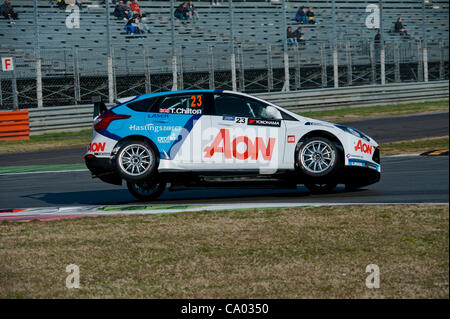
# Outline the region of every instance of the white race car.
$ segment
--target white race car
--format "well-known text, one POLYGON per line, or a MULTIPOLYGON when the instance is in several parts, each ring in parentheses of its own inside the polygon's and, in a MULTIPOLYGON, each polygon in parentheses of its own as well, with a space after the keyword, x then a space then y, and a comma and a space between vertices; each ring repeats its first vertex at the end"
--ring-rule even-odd
POLYGON ((338 184, 345 184, 347 188, 356 188, 375 183, 380 179, 380 155, 378 145, 374 140, 355 128, 304 117, 291 112, 271 103, 249 95, 230 91, 216 90, 196 90, 147 94, 126 99, 108 110, 101 101, 95 104, 93 138, 85 155, 85 161, 93 176, 109 183, 120 185, 124 179, 129 190, 139 200, 156 199, 170 183, 170 190, 215 187, 225 188, 296 187, 302 183, 313 192, 329 192, 338 184))

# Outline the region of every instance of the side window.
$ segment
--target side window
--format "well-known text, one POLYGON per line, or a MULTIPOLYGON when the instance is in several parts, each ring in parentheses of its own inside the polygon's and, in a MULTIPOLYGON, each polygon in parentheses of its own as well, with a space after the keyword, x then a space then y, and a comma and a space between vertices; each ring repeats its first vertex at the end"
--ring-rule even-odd
POLYGON ((196 114, 201 115, 203 109, 206 97, 202 94, 191 94, 187 95, 178 95, 168 96, 162 99, 159 105, 159 113, 182 114, 192 115, 196 114))
POLYGON ((153 98, 145 99, 134 102, 128 103, 127 106, 128 107, 133 110, 139 112, 150 112, 152 107, 158 99, 159 98, 155 97, 153 98))
POLYGON ((224 95, 214 94, 215 113, 216 115, 223 116, 246 117, 253 118, 269 119, 270 118, 266 113, 266 109, 267 105, 258 101, 250 99, 243 97, 236 96, 223 94, 224 95))

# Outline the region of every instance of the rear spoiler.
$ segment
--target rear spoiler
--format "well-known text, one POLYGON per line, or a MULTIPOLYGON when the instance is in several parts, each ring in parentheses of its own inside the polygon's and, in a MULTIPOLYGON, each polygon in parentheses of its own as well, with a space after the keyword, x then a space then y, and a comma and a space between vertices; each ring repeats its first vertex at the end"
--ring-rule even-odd
MULTIPOLYGON (((106 104, 102 101, 102 97, 100 96, 95 96, 91 98, 94 105, 94 109, 93 116, 94 118, 101 114, 102 114, 108 110, 106 104)), ((125 103, 135 98, 137 96, 130 96, 132 97, 119 98, 114 101, 117 105, 125 103)))
POLYGON ((107 111, 107 108, 105 104, 102 100, 101 96, 95 96, 92 99, 93 104, 94 102, 94 108, 93 117, 95 118, 100 114, 102 114, 107 111))

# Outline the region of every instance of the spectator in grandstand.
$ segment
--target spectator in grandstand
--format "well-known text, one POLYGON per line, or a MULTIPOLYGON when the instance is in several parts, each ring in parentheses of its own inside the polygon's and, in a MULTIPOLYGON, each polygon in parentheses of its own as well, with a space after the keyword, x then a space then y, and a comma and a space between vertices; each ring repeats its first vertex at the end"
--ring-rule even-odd
POLYGON ((308 18, 308 23, 310 24, 314 24, 316 23, 314 11, 313 13, 313 8, 314 7, 310 6, 306 14, 308 18))
POLYGON ((114 16, 120 19, 123 19, 127 21, 128 19, 127 20, 128 15, 125 11, 125 6, 124 8, 123 0, 120 0, 119 3, 116 4, 115 9, 113 13, 114 16))
POLYGON ((212 6, 220 6, 221 4, 220 5, 219 0, 212 0, 210 1, 212 6))
POLYGON ((140 33, 144 33, 146 32, 151 33, 150 30, 150 29, 147 24, 143 23, 141 18, 138 15, 135 20, 135 27, 137 27, 139 29, 140 33))
POLYGON ((378 29, 377 33, 374 38, 374 47, 376 51, 376 57, 378 57, 380 56, 381 48, 381 31, 382 30, 378 29))
POLYGON ((78 6, 81 11, 83 7, 82 4, 82 0, 57 0, 57 4, 58 8, 63 9, 67 8, 67 6, 78 6))
POLYGON ((307 21, 306 8, 302 7, 300 8, 299 8, 297 12, 295 17, 296 21, 302 24, 307 24, 307 21))
POLYGON ((374 43, 379 45, 381 42, 381 32, 379 28, 377 32, 377 33, 374 38, 374 43))
POLYGON ((141 18, 142 17, 142 13, 140 7, 138 3, 138 0, 134 0, 131 5, 131 9, 134 15, 138 14, 137 15, 141 18))
POLYGON ((18 19, 18 15, 14 10, 10 2, 12 1, 8 0, 5 0, 1 7, 1 12, 4 17, 9 20, 11 20, 10 23, 13 24, 15 23, 14 20, 18 19))
POLYGON ((288 27, 287 30, 287 43, 290 44, 298 44, 296 36, 294 32, 292 32, 292 28, 290 27, 288 27))
POLYGON ((124 10, 127 16, 126 18, 129 20, 129 19, 133 18, 134 14, 132 10, 131 9, 131 1, 126 1, 126 4, 124 8, 126 10, 124 10))
POLYGON ((405 28, 402 23, 402 19, 403 18, 399 17, 396 22, 394 28, 395 32, 400 34, 401 35, 408 35, 406 28, 405 28))
POLYGON ((190 13, 187 7, 187 3, 185 1, 176 8, 174 15, 177 19, 184 21, 184 20, 188 20, 190 16, 190 13))
POLYGON ((190 18, 193 19, 198 20, 199 18, 197 10, 194 5, 192 0, 190 0, 187 5, 187 7, 190 13, 190 18))
POLYGON ((66 4, 64 0, 57 0, 56 3, 57 7, 60 9, 64 9, 66 8, 66 4))
POLYGON ((141 31, 138 27, 138 22, 137 24, 138 15, 134 16, 130 19, 128 21, 125 27, 124 28, 127 33, 132 35, 136 33, 137 34, 141 33, 141 31))
POLYGON ((302 33, 302 28, 300 27, 298 27, 294 33, 295 33, 296 39, 299 44, 305 45, 305 41, 303 31, 302 33))

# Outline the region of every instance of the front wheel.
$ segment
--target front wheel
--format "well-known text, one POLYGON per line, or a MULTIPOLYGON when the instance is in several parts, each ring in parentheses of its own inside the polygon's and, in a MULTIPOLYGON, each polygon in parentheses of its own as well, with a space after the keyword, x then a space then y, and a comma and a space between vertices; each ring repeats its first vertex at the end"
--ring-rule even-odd
POLYGON ((149 182, 139 183, 127 181, 127 187, 131 194, 138 199, 143 201, 147 201, 155 199, 159 197, 164 191, 166 187, 166 182, 151 183, 149 182))
POLYGON ((322 194, 332 192, 333 190, 337 185, 337 183, 314 183, 316 184, 310 183, 305 184, 305 186, 306 187, 307 187, 311 193, 316 194, 322 194))
POLYGON ((330 140, 320 137, 313 137, 304 141, 299 148, 297 155, 297 162, 303 173, 309 176, 317 178, 323 178, 332 176, 339 168, 341 162, 338 149, 330 140))

